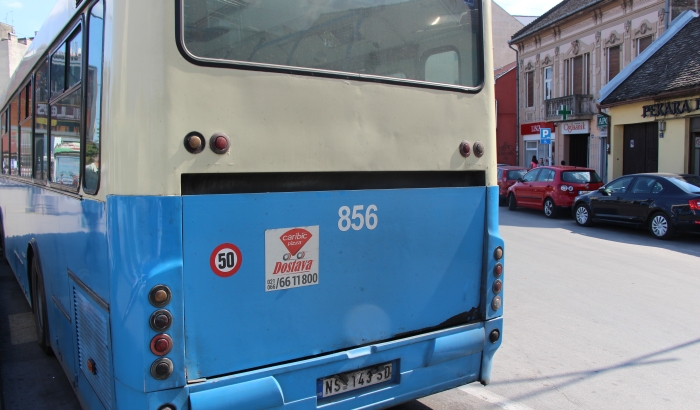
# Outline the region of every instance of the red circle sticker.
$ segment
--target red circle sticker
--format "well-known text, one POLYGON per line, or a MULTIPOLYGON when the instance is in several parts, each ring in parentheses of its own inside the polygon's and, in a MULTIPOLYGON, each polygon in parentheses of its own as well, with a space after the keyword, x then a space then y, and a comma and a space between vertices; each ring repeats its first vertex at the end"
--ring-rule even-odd
POLYGON ((240 268, 242 261, 242 256, 241 252, 237 246, 229 243, 225 243, 216 247, 212 253, 210 259, 210 267, 215 274, 221 277, 229 277, 235 274, 240 268))

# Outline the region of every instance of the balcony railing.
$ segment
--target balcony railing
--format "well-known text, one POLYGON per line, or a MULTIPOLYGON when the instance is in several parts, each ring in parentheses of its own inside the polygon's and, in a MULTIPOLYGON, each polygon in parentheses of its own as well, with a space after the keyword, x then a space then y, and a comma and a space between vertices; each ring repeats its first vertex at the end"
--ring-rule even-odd
POLYGON ((545 101, 546 107, 546 120, 563 120, 562 114, 558 113, 562 108, 565 105, 567 110, 572 112, 567 115, 567 120, 573 120, 586 118, 590 118, 594 112, 594 100, 592 95, 570 95, 568 96, 550 99, 545 101))

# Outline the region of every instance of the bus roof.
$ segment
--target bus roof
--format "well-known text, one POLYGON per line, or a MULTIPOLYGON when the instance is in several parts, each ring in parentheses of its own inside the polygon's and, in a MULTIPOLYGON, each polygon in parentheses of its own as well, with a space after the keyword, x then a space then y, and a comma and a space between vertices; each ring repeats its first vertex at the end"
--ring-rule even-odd
POLYGON ((77 12, 76 3, 74 0, 58 0, 34 39, 28 48, 6 87, 2 92, 0 99, 1 104, 0 108, 4 107, 8 100, 21 85, 25 80, 35 66, 48 50, 53 41, 60 35, 62 31, 77 12))

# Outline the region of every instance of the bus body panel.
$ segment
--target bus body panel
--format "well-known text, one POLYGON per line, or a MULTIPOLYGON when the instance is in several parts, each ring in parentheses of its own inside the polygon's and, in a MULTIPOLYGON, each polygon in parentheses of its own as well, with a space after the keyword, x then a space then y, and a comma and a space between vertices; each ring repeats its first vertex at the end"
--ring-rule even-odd
POLYGON ((460 324, 481 319, 480 307, 486 187, 446 188, 184 196, 184 277, 186 312, 188 375, 190 379, 213 376, 368 344, 435 327, 460 324), (220 262, 214 254, 221 244, 232 244, 240 249, 240 269, 232 276, 219 276, 211 264, 220 262), (319 236, 287 252, 282 235, 307 230, 319 236), (291 289, 270 290, 269 279, 288 280, 283 286, 302 285, 291 289), (312 274, 318 274, 318 284, 302 286, 312 274))
POLYGON ((185 366, 184 347, 184 308, 182 282, 182 198, 173 196, 109 196, 107 201, 112 290, 112 303, 110 308, 113 338, 119 341, 113 344, 114 370, 115 379, 137 391, 148 392, 177 387, 185 385, 184 370, 185 366), (154 337, 162 332, 168 335, 173 339, 172 351, 165 356, 172 361, 175 370, 171 376, 164 380, 156 380, 151 376, 150 369, 153 362, 159 358, 150 350, 150 344, 154 337), (165 285, 170 289, 172 297, 169 303, 162 307, 170 312, 173 318, 171 326, 164 332, 154 331, 149 324, 150 315, 158 309, 149 303, 148 292, 156 285, 165 285))

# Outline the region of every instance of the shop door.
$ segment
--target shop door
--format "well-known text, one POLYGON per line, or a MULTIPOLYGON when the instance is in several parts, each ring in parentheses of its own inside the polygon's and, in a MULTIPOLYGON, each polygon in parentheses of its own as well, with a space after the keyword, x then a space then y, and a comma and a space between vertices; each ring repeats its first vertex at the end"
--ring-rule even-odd
POLYGON ((651 123, 629 124, 624 126, 623 172, 623 174, 627 174, 651 172, 658 172, 658 133, 656 121, 651 123))
POLYGON ((569 145, 569 165, 573 166, 588 167, 589 147, 589 134, 573 134, 568 137, 570 138, 569 145))

